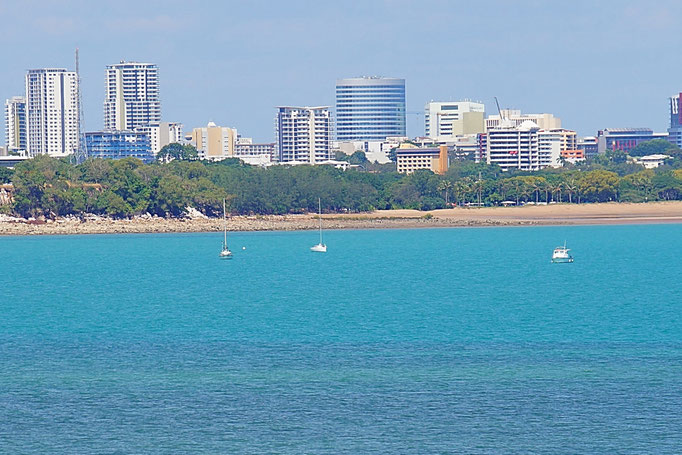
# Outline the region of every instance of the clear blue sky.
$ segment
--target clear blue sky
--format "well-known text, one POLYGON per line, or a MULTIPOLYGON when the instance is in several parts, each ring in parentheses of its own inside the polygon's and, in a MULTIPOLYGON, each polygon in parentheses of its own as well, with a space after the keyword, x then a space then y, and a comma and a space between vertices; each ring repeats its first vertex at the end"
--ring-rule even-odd
POLYGON ((378 75, 406 78, 409 135, 423 135, 423 104, 429 100, 471 99, 485 102, 488 113, 496 113, 493 97, 498 96, 503 106, 530 112, 550 112, 562 118, 563 126, 591 136, 600 128, 646 126, 662 132, 667 128, 667 98, 682 90, 682 36, 679 32, 682 1, 538 1, 368 0, 348 1, 298 0, 280 1, 146 1, 10 1, 0 0, 2 63, 0 74, 0 99, 23 93, 23 78, 27 68, 72 67, 74 47, 80 47, 86 130, 101 129, 105 65, 124 60, 154 62, 160 67, 163 119, 183 122, 186 130, 211 122, 237 128, 242 135, 272 142, 275 105, 333 105, 335 79, 343 77, 378 75))

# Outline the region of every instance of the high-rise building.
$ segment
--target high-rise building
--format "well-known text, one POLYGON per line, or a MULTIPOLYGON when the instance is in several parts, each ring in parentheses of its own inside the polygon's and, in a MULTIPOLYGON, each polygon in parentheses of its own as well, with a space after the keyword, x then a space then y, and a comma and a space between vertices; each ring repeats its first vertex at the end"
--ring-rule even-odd
POLYGON ((382 141, 391 136, 406 136, 405 85, 405 80, 397 78, 369 77, 352 78, 336 80, 336 140, 341 141, 382 141))
POLYGON ((209 122, 206 127, 192 129, 191 137, 191 141, 199 153, 201 158, 216 161, 235 156, 235 145, 237 137, 237 130, 233 128, 217 126, 214 122, 209 122))
POLYGON ((669 99, 670 125, 668 131, 668 140, 673 144, 682 149, 682 93, 679 94, 669 99))
POLYGON ((26 107, 26 97, 16 96, 6 100, 5 107, 6 145, 8 153, 26 152, 27 148, 27 130, 26 107))
POLYGON ((158 68, 155 64, 122 61, 120 64, 106 66, 106 79, 104 109, 104 129, 109 130, 134 130, 155 123, 161 122, 161 104, 159 94, 159 87, 158 68))
POLYGON ((79 142, 78 78, 76 73, 62 69, 35 69, 27 71, 26 80, 26 109, 28 138, 27 143, 29 156, 35 156, 41 154, 47 154, 53 156, 64 156, 77 152, 79 142))
POLYGON ((485 125, 484 118, 485 106, 481 103, 468 101, 446 102, 440 102, 430 101, 425 106, 425 136, 440 141, 452 140, 457 136, 482 133, 485 131, 485 125))
POLYGON ((310 164, 314 164, 332 159, 331 142, 332 124, 330 112, 328 106, 316 107, 298 107, 282 106, 277 108, 277 115, 275 120, 276 138, 276 160, 283 163, 288 162, 306 162, 310 164))
MULTIPOLYGON (((507 123, 510 123, 514 126, 519 126, 525 121, 529 120, 537 124, 542 129, 556 129, 561 128, 561 119, 549 113, 537 114, 522 114, 520 110, 508 109, 501 109, 502 116, 507 123)), ((486 120, 486 130, 495 128, 501 124, 502 120, 498 114, 490 115, 486 120)))

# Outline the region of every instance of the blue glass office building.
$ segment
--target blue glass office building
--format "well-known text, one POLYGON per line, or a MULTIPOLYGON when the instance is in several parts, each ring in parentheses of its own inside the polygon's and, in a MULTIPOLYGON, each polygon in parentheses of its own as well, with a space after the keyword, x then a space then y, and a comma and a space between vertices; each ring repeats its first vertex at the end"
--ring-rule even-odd
POLYGON ((132 157, 137 158, 147 163, 154 161, 154 154, 152 153, 149 135, 146 133, 134 131, 103 131, 99 132, 89 132, 85 133, 85 140, 87 153, 89 158, 118 159, 132 157))
POLYGON ((405 80, 397 78, 367 77, 351 78, 336 80, 336 140, 341 141, 383 141, 390 136, 406 136, 405 99, 405 80))

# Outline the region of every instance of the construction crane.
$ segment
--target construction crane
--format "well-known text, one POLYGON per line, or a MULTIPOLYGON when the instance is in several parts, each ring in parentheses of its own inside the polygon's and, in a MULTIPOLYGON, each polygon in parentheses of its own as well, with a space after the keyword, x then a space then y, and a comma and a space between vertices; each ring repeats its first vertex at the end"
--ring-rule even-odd
POLYGON ((496 96, 494 97, 497 107, 500 118, 500 121, 504 120, 503 114, 502 114, 498 100, 498 99, 496 96))

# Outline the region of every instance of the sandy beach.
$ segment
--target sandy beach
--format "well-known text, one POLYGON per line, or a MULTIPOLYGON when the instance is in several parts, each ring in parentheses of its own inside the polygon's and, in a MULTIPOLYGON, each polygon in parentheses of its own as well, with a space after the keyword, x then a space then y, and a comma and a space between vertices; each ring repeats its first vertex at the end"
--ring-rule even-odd
MULTIPOLYGON (((385 210, 356 214, 327 214, 322 216, 325 229, 417 228, 558 225, 667 223, 682 223, 682 201, 636 204, 617 203, 595 204, 565 204, 512 207, 460 208, 437 210, 426 212, 414 210, 385 210)), ((94 217, 84 220, 74 218, 40 221, 17 220, 6 217, 0 217, 0 235, 56 235, 79 234, 142 233, 206 232, 222 231, 222 219, 168 219, 153 217, 137 217, 126 220, 116 220, 94 217)), ((228 218, 229 231, 274 231, 309 230, 317 228, 317 217, 313 214, 299 215, 269 216, 236 216, 228 218)))

